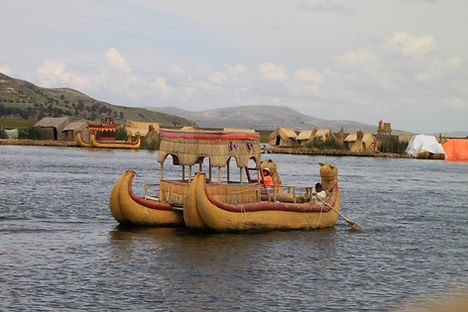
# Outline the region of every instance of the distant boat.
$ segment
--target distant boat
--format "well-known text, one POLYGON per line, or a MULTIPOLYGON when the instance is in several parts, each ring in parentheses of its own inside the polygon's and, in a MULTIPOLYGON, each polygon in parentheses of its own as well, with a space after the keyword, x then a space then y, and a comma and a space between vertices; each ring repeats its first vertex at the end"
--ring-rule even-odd
POLYGON ((84 147, 114 148, 125 148, 136 149, 140 148, 141 142, 140 136, 141 135, 137 134, 134 140, 129 132, 127 135, 127 140, 116 140, 115 135, 116 126, 114 122, 111 118, 106 117, 103 121, 99 123, 91 122, 88 125, 88 130, 89 142, 85 142, 82 137, 81 132, 77 132, 76 139, 77 145, 84 147))

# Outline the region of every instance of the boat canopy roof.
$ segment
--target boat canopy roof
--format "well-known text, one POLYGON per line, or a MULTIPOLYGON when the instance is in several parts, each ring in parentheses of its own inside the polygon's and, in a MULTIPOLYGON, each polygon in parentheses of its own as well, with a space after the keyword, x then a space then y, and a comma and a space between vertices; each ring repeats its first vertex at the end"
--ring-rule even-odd
POLYGON ((194 165, 198 163, 203 163, 204 158, 209 157, 211 167, 225 167, 231 157, 235 158, 239 168, 247 167, 250 159, 254 160, 258 167, 260 164, 260 154, 259 137, 258 133, 242 131, 211 131, 197 130, 193 131, 160 129, 160 147, 158 155, 158 162, 162 164, 168 155, 172 156, 174 165, 194 165))

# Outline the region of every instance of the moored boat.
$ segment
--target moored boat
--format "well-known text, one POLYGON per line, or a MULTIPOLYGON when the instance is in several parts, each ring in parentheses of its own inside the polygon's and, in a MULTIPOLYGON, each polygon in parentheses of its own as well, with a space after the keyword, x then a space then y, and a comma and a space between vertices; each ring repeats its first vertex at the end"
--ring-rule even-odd
POLYGON ((119 148, 136 149, 140 148, 141 142, 140 136, 137 132, 136 138, 133 140, 131 133, 127 133, 127 140, 116 140, 115 136, 116 126, 114 122, 111 118, 106 117, 102 122, 90 122, 88 125, 88 131, 87 135, 89 139, 87 143, 79 131, 76 136, 76 142, 78 146, 87 147, 110 148, 119 148))
POLYGON ((250 182, 232 183, 229 176, 229 163, 232 157, 236 160, 237 165, 241 168, 240 175, 242 181, 242 171, 251 160, 257 169, 260 166, 260 154, 258 146, 259 135, 253 132, 231 131, 206 131, 188 130, 190 131, 161 129, 160 134, 160 149, 158 153, 158 161, 160 165, 160 180, 158 185, 145 185, 145 196, 136 196, 133 192, 131 185, 135 172, 129 170, 118 180, 113 189, 109 203, 111 213, 118 222, 142 225, 183 225, 184 221, 191 227, 201 229, 205 227, 200 222, 197 226, 195 218, 190 219, 190 212, 189 208, 193 199, 188 192, 193 178, 192 166, 197 165, 202 172, 205 157, 208 161, 209 177, 207 186, 210 190, 210 193, 218 199, 227 202, 242 200, 253 201, 260 200, 260 192, 249 192, 256 185, 250 182), (182 167, 182 179, 164 179, 164 164, 167 158, 172 158, 173 164, 182 167), (221 182, 221 172, 224 167, 228 167, 228 174, 227 181, 221 182), (158 186, 160 191, 155 195, 150 195, 147 187, 158 186), (218 168, 218 182, 212 181, 212 168, 218 168), (172 214, 172 219, 167 220, 167 214, 172 214), (186 167, 188 167, 188 178, 186 174, 186 167), (159 211, 164 210, 165 214, 159 211), (184 215, 182 219, 182 209, 184 215))
POLYGON ((206 186, 204 173, 197 173, 192 183, 194 185, 191 196, 195 197, 196 208, 201 221, 205 227, 219 232, 240 231, 277 230, 307 230, 334 226, 337 221, 340 201, 339 190, 337 180, 337 168, 332 164, 321 164, 320 174, 322 179, 322 183, 328 191, 329 195, 326 203, 305 202, 301 203, 274 201, 262 201, 238 204, 226 203, 213 197, 206 186))
POLYGON ((133 191, 132 186, 133 179, 136 173, 132 170, 127 170, 114 187, 120 190, 111 193, 110 205, 111 211, 115 219, 121 223, 126 223, 142 225, 173 226, 178 226, 183 225, 182 211, 174 209, 172 205, 166 202, 160 201, 157 197, 141 196, 136 196, 133 191))

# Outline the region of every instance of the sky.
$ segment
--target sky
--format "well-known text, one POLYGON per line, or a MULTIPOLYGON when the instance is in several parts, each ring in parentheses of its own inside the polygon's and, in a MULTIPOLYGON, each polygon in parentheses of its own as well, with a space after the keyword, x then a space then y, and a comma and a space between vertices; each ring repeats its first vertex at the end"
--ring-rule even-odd
MULTIPOLYGON (((14 0, 0 0, 0 72, 15 78, 26 80, 42 87, 69 87, 82 92, 98 100, 121 106, 144 107, 161 107, 170 106, 195 111, 242 105, 275 105, 288 107, 310 116, 331 120, 349 120, 375 125, 381 120, 392 123, 392 128, 418 133, 433 133, 468 130, 468 0, 239 0, 233 1, 211 0, 134 0, 80 1, 46 0, 36 1, 14 0)), ((252 114, 262 114, 257 110, 252 110, 252 114)))

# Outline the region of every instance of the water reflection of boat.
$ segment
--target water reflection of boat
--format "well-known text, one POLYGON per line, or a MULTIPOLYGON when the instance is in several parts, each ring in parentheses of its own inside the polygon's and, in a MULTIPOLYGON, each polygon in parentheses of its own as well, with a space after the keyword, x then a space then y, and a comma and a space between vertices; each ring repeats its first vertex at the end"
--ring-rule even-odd
MULTIPOLYGON (((145 184, 145 196, 137 196, 133 193, 132 184, 135 172, 131 170, 126 171, 113 187, 109 204, 112 214, 117 221, 123 224, 156 225, 164 226, 183 225, 193 229, 228 231, 289 229, 309 229, 331 227, 335 224, 338 216, 332 209, 339 210, 339 192, 337 182, 337 171, 333 164, 322 165, 320 172, 323 184, 326 188, 329 196, 327 204, 309 202, 312 187, 305 187, 301 197, 299 193, 300 188, 274 185, 267 196, 261 196, 262 189, 258 183, 262 174, 260 168, 265 165, 275 165, 271 161, 260 163, 260 154, 259 135, 253 131, 230 130, 226 131, 169 130, 161 128, 158 161, 161 167, 159 184, 145 184), (164 161, 171 155, 173 164, 181 166, 182 176, 180 180, 164 180, 164 161), (232 181, 230 170, 231 159, 234 159, 239 171, 239 181, 232 181), (208 159, 208 172, 202 174, 205 157, 208 159), (159 188, 159 192, 151 196, 149 188, 159 188), (217 181, 212 174, 212 168, 218 168, 217 181), (198 164, 198 173, 194 173, 191 168, 198 164), (257 172, 255 178, 250 172, 257 172), (186 177, 186 167, 188 167, 188 177, 186 177), (226 174, 222 178, 222 168, 226 174), (249 162, 254 165, 249 169, 249 162), (287 193, 282 190, 288 189, 287 193)), ((276 183, 280 183, 278 177, 276 183)))

